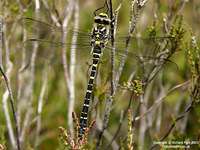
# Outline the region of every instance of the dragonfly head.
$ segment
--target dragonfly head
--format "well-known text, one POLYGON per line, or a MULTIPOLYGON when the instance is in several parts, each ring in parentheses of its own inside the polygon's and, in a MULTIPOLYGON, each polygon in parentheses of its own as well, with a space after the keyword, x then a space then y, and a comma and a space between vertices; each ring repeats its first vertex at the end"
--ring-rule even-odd
POLYGON ((105 13, 101 13, 97 16, 95 16, 94 21, 95 23, 105 25, 109 25, 111 21, 107 14, 105 13))

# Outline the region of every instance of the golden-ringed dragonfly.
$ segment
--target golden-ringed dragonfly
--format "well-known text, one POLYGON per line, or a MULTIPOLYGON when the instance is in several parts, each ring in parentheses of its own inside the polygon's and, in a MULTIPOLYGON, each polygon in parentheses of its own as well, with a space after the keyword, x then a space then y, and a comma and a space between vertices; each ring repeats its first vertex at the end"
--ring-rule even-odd
MULTIPOLYGON (((85 132, 87 124, 89 105, 92 93, 93 85, 97 68, 101 57, 108 58, 108 62, 104 64, 109 67, 110 53, 110 41, 109 43, 110 33, 109 35, 111 21, 107 14, 108 13, 101 13, 97 16, 95 12, 94 22, 93 27, 91 33, 83 31, 76 29, 65 29, 65 31, 61 28, 45 23, 41 21, 30 18, 23 18, 18 21, 23 26, 24 23, 27 29, 35 34, 38 38, 33 38, 28 40, 24 42, 24 46, 30 54, 35 53, 40 56, 52 61, 54 63, 62 63, 62 51, 63 45, 67 53, 70 53, 72 50, 76 55, 76 62, 69 64, 72 65, 83 64, 87 61, 91 61, 92 66, 86 93, 83 107, 80 119, 80 123, 79 136, 81 138, 85 132), (63 32, 66 32, 67 36, 67 40, 63 42, 61 37, 63 32), (77 39, 76 43, 72 45, 71 38, 75 35, 77 39), (37 51, 33 52, 34 45, 37 46, 37 51), (93 59, 90 57, 92 52, 93 59)), ((125 76, 132 73, 137 69, 136 77, 140 74, 144 76, 149 77, 149 73, 164 66, 169 66, 173 68, 177 69, 177 64, 168 59, 168 54, 170 53, 170 42, 172 38, 168 37, 150 37, 146 38, 140 37, 131 37, 130 40, 129 50, 124 68, 123 68, 125 76), (169 52, 166 53, 167 49, 169 52)), ((126 36, 122 37, 116 36, 115 41, 115 56, 116 64, 121 61, 125 54, 126 44, 126 36)), ((66 54, 67 60, 71 59, 69 54, 66 54)))

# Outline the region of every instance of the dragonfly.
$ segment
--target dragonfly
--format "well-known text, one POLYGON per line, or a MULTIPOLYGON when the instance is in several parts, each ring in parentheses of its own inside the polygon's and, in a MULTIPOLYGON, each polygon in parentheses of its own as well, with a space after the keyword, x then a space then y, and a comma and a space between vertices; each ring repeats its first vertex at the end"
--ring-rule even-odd
MULTIPOLYGON (((87 32, 76 29, 65 29, 65 31, 62 29, 44 22, 30 18, 20 18, 19 23, 23 26, 24 23, 29 31, 34 31, 38 38, 33 38, 28 40, 24 42, 24 47, 31 53, 29 54, 35 53, 39 56, 43 57, 48 60, 51 60, 56 63, 62 63, 62 51, 63 45, 67 51, 74 51, 76 55, 76 62, 69 64, 72 65, 83 64, 83 62, 90 60, 92 64, 92 66, 88 84, 83 107, 80 119, 80 127, 78 135, 81 139, 86 130, 89 105, 92 93, 93 85, 97 68, 101 58, 110 58, 110 31, 110 25, 112 21, 110 19, 106 13, 100 13, 99 15, 95 15, 94 20, 94 24, 91 32, 87 32), (68 38, 64 43, 60 38, 63 32, 66 32, 68 38), (71 38, 75 35, 77 39, 76 43, 72 45, 71 38), (33 46, 37 46, 37 51, 33 51, 33 46), (93 58, 91 58, 91 53, 93 58)), ((132 37, 130 39, 130 46, 125 65, 124 72, 132 72, 136 68, 142 68, 143 74, 147 73, 147 68, 154 66, 159 68, 165 66, 169 64, 175 68, 177 68, 177 64, 168 59, 168 55, 164 52, 168 50, 165 46, 172 39, 168 37, 150 37, 146 38, 132 37)), ((116 64, 122 60, 126 47, 126 37, 115 37, 115 56, 116 64)), ((70 55, 66 54, 67 60, 71 60, 70 55)))

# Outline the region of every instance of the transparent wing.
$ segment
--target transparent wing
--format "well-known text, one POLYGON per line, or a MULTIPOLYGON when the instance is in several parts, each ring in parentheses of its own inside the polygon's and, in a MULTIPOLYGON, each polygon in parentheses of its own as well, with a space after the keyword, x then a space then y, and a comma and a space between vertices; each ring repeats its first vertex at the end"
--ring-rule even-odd
POLYGON ((36 38, 27 40, 23 44, 30 56, 31 53, 35 53, 39 56, 49 60, 51 59, 53 63, 62 63, 62 53, 63 53, 62 49, 64 49, 66 53, 67 59, 68 60, 70 60, 70 51, 74 51, 76 55, 77 59, 77 64, 81 64, 86 61, 88 57, 92 57, 90 55, 91 48, 90 45, 91 35, 90 33, 74 29, 64 29, 64 30, 43 22, 29 18, 22 18, 19 20, 19 24, 26 28, 28 31, 34 34, 36 38), (62 43, 62 35, 65 31, 66 35, 66 41, 62 43), (75 37, 76 39, 76 44, 72 44, 72 38, 75 37), (34 51, 33 47, 37 47, 37 51, 34 51))
MULTIPOLYGON (((163 48, 161 49, 162 46, 167 45, 167 46, 170 44, 168 44, 172 38, 170 37, 146 37, 148 38, 142 37, 131 37, 129 41, 129 52, 134 53, 138 55, 149 56, 153 57, 157 57, 157 54, 158 56, 160 52, 162 53, 166 48, 165 49, 163 48)), ((121 50, 122 50, 126 49, 126 43, 127 37, 117 37, 115 40, 116 49, 121 50)))
MULTIPOLYGON (((64 31, 61 29, 43 22, 29 18, 23 18, 18 22, 23 26, 24 23, 28 30, 37 35, 40 39, 31 39, 25 42, 24 45, 28 50, 28 52, 35 53, 40 56, 46 59, 51 60, 56 63, 62 63, 62 57, 63 53, 62 49, 65 49, 67 61, 71 59, 70 51, 73 51, 76 55, 76 64, 85 64, 88 60, 92 61, 90 41, 91 39, 91 34, 87 32, 79 31, 81 30, 66 29, 67 38, 65 42, 62 42, 61 38, 64 31), (74 35, 77 39, 77 42, 74 44, 72 44, 72 38, 74 35), (33 51, 33 46, 37 46, 37 51, 33 51)), ((129 38, 129 49, 124 69, 122 70, 126 73, 129 73, 138 68, 140 68, 141 72, 137 71, 138 74, 147 74, 151 68, 160 68, 158 67, 172 68, 172 70, 177 70, 177 65, 173 62, 168 59, 168 55, 167 51, 169 51, 170 43, 171 38, 161 37, 143 38, 134 37, 129 38), (169 65, 171 67, 165 67, 169 65)), ((115 42, 115 50, 116 54, 115 59, 117 68, 119 65, 125 54, 125 50, 127 49, 126 43, 127 37, 116 37, 115 42)), ((110 59, 110 46, 109 41, 107 47, 104 51, 102 58, 103 60, 107 59, 106 63, 108 63, 110 59)))
MULTIPOLYGON (((51 60, 51 63, 56 64, 58 63, 62 65, 63 61, 62 55, 66 54, 66 58, 68 62, 68 64, 71 60, 71 56, 70 54, 72 50, 74 54, 75 53, 76 58, 76 62, 70 65, 87 64, 85 63, 89 60, 91 60, 91 62, 87 62, 90 63, 92 62, 92 55, 90 55, 91 47, 89 44, 70 44, 66 43, 58 42, 47 41, 42 39, 30 39, 26 41, 25 41, 23 45, 27 50, 28 56, 31 56, 32 54, 33 53, 40 57, 41 57, 47 60, 51 60), (34 47, 37 47, 36 51, 35 49, 34 51, 34 47), (64 53, 63 51, 64 48, 64 53)), ((29 58, 30 60, 30 57, 29 58)))
MULTIPOLYGON (((134 37, 130 38, 129 52, 125 52, 127 48, 126 45, 126 37, 118 37, 120 38, 116 38, 115 47, 115 62, 116 70, 119 69, 120 64, 126 53, 127 57, 123 69, 123 74, 122 79, 125 75, 125 77, 131 76, 129 75, 135 73, 135 76, 143 77, 145 76, 154 75, 159 72, 163 68, 168 71, 174 71, 178 69, 178 67, 176 63, 170 60, 169 61, 170 48, 170 44, 171 38, 169 37, 143 38, 138 38, 134 37)), ((108 48, 104 51, 109 51, 110 49, 108 48)), ((127 79, 123 79, 124 81, 127 79)))
POLYGON ((62 32, 61 28, 58 28, 49 24, 43 22, 38 20, 35 20, 31 18, 22 18, 19 20, 19 24, 23 27, 25 28, 30 32, 38 36, 38 38, 44 37, 45 36, 49 36, 54 34, 54 31, 58 33, 58 32, 62 32))
MULTIPOLYGON (((124 66, 128 66, 126 70, 124 69, 125 72, 134 70, 130 68, 135 68, 135 67, 139 68, 143 67, 143 68, 146 72, 148 68, 153 65, 156 67, 164 66, 170 69, 175 70, 177 69, 177 64, 172 61, 167 58, 168 57, 167 52, 165 53, 164 51, 167 51, 167 47, 162 47, 161 39, 157 44, 149 38, 143 38, 135 40, 135 38, 133 38, 130 44, 129 50, 126 61, 126 65, 124 66), (150 43, 144 43, 148 41, 150 43)), ((92 61, 92 56, 90 55, 91 49, 90 42, 86 43, 82 42, 79 42, 75 44, 64 43, 60 42, 56 42, 48 41, 40 39, 30 39, 25 42, 24 45, 28 50, 28 52, 34 53, 46 59, 53 59, 53 63, 62 63, 62 56, 63 52, 62 51, 63 45, 66 52, 67 59, 69 60, 71 59, 70 52, 73 51, 76 55, 76 64, 83 64, 88 61, 92 61), (37 51, 33 52, 33 45, 37 46, 37 51)), ((116 53, 115 60, 118 64, 117 64, 119 67, 119 64, 123 58, 125 54, 126 46, 122 47, 123 42, 118 41, 115 52, 116 53)), ((104 50, 103 54, 102 59, 107 59, 107 63, 110 59, 110 49, 108 44, 108 47, 104 50)), ((162 39, 163 41, 163 38, 159 38, 162 39)))
POLYGON ((78 38, 77 43, 81 42, 90 42, 91 38, 91 34, 88 32, 83 31, 75 29, 71 29, 65 28, 67 29, 62 29, 52 25, 46 23, 38 20, 35 20, 31 18, 22 18, 19 20, 19 24, 24 28, 34 35, 36 36, 33 38, 42 39, 43 39, 56 42, 61 42, 62 40, 62 34, 65 33, 67 34, 67 38, 65 42, 66 43, 71 43, 71 37, 74 35, 78 38))
MULTIPOLYGON (((176 70, 178 68, 177 67, 176 63, 175 63, 168 59, 168 58, 170 51, 170 42, 171 38, 169 37, 164 37, 146 38, 142 37, 142 38, 135 37, 131 37, 130 40, 128 49, 127 53, 127 57, 126 62, 127 62, 132 66, 136 65, 138 67, 144 67, 154 63, 157 65, 155 66, 159 66, 163 64, 171 64, 171 67, 176 70)), ((127 50, 126 41, 126 37, 118 37, 120 38, 116 38, 115 44, 115 48, 116 60, 122 60, 126 53, 124 52, 127 50)), ((106 49, 109 50, 109 49, 110 48, 106 49)))

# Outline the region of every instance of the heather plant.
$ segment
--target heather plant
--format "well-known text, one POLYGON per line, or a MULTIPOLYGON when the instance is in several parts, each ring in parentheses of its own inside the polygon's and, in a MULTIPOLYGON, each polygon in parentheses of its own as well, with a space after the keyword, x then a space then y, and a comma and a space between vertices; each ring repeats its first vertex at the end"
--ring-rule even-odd
POLYGON ((83 138, 78 137, 78 132, 80 127, 79 124, 78 118, 76 116, 75 112, 72 112, 72 115, 73 121, 75 125, 74 129, 75 131, 75 136, 73 139, 70 135, 67 131, 67 130, 62 127, 59 127, 60 131, 61 129, 62 135, 60 135, 60 139, 61 139, 64 146, 69 149, 93 149, 92 146, 88 145, 87 136, 90 132, 90 131, 94 125, 95 123, 95 119, 91 124, 88 128, 87 127, 85 134, 81 137, 83 138))
POLYGON ((190 48, 189 46, 189 42, 186 42, 186 47, 188 55, 188 61, 190 65, 190 77, 191 81, 190 92, 191 97, 193 101, 198 100, 200 95, 199 96, 200 84, 200 80, 199 76, 200 70, 200 62, 199 47, 198 47, 196 39, 192 31, 192 29, 190 29, 191 37, 191 41, 192 43, 190 48))
POLYGON ((199 0, 158 0, 130 0, 126 1, 120 0, 107 0, 103 1, 93 0, 69 0, 65 1, 37 0, 26 1, 22 0, 5 0, 0 2, 1 15, 0 20, 0 94, 1 101, 0 106, 0 125, 4 127, 0 129, 0 149, 36 149, 41 150, 70 149, 134 149, 165 149, 164 146, 175 146, 170 141, 181 142, 176 146, 189 146, 194 150, 199 149, 200 87, 200 57, 199 53, 200 33, 200 4, 199 0), (112 21, 107 45, 98 66, 91 95, 90 105, 87 118, 91 125, 87 125, 87 129, 81 140, 78 136, 80 116, 83 106, 84 97, 89 79, 92 59, 90 41, 95 16, 94 11, 98 9, 96 16, 100 13, 106 13, 112 21), (110 49, 109 53, 105 52, 110 49), (58 141, 59 133, 61 134, 58 141))

